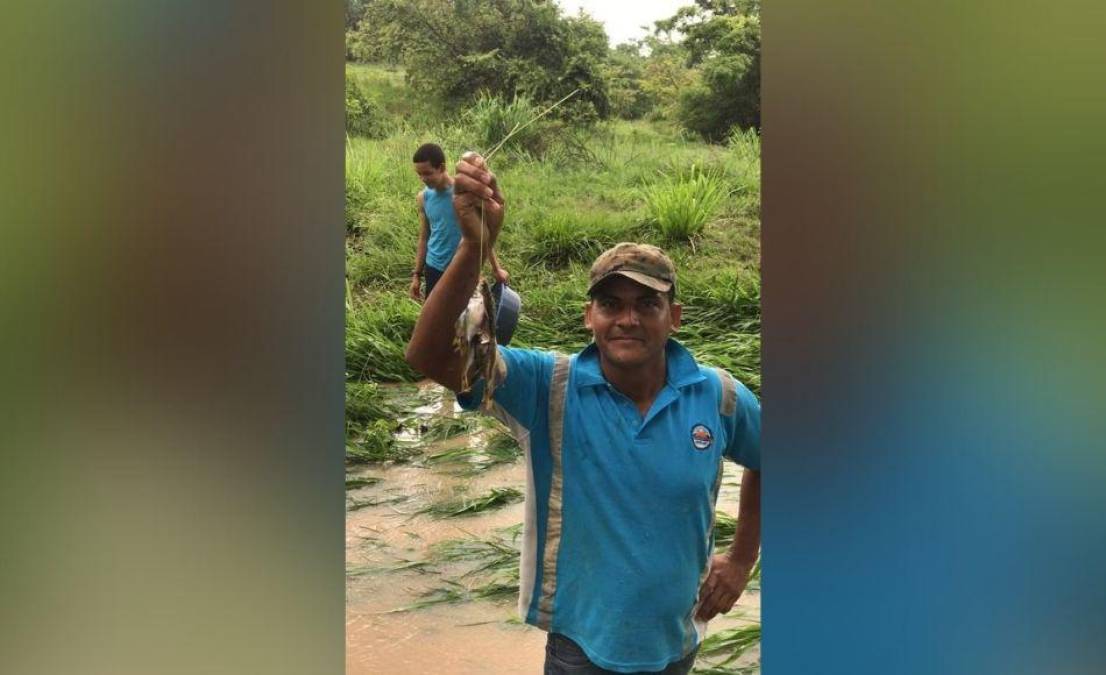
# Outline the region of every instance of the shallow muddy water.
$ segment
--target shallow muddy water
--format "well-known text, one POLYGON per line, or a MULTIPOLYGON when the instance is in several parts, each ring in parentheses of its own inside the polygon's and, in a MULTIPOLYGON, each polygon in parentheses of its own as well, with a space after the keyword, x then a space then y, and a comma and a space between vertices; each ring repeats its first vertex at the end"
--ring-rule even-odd
MULTIPOLYGON (((450 580, 463 586, 475 586, 480 576, 463 577, 475 564, 470 562, 430 562, 441 543, 461 539, 483 539, 510 543, 511 533, 502 531, 523 521, 522 501, 467 516, 446 518, 418 511, 441 501, 485 494, 494 487, 524 489, 524 467, 522 459, 467 475, 459 474, 457 464, 364 465, 350 468, 347 475, 378 478, 375 484, 347 491, 347 505, 357 505, 346 513, 346 675, 438 675, 541 673, 544 656, 545 633, 517 621, 515 594, 395 612, 420 600, 425 592, 450 587, 450 580)), ((759 591, 748 591, 729 615, 712 620, 708 633, 759 620, 759 591)), ((718 509, 736 515, 741 468, 727 462, 718 509)), ((443 415, 440 388, 425 383, 420 386, 419 422, 443 415)), ((486 429, 428 445, 427 454, 483 443, 486 429)), ((408 443, 417 440, 417 434, 407 430, 399 435, 408 443)), ((738 661, 743 664, 759 657, 755 650, 738 661)), ((394 390, 410 400, 411 388, 394 390)), ((412 419, 405 428, 418 428, 412 419)))

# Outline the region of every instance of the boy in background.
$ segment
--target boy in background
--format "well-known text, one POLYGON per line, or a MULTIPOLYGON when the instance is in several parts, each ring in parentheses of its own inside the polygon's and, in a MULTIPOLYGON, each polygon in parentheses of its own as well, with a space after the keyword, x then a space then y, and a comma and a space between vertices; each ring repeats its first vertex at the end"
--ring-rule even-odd
MULTIPOLYGON (((421 225, 416 257, 409 292, 413 300, 420 301, 428 297, 452 259, 461 238, 461 232, 453 206, 453 179, 447 171, 445 154, 439 145, 428 143, 419 147, 413 157, 415 172, 426 187, 417 195, 418 211, 421 225), (420 280, 425 276, 425 289, 421 288, 420 280)), ((502 267, 493 251, 489 258, 495 279, 505 285, 509 278, 507 271, 502 267)))

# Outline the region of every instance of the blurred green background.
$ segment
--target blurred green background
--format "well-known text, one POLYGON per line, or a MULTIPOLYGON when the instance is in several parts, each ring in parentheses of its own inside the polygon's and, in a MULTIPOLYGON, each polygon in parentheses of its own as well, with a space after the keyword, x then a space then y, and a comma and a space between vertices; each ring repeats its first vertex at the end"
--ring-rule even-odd
POLYGON ((765 452, 763 654, 765 673, 1096 673, 1106 671, 1106 597, 1100 579, 1106 552, 1101 375, 1104 369, 1102 189, 1106 92, 1102 87, 1104 9, 1089 3, 858 3, 774 2, 763 9, 763 379, 765 452))
POLYGON ((0 257, 3 328, 0 498, 2 527, 0 673, 92 673, 339 673, 343 667, 342 440, 343 193, 342 8, 340 3, 53 2, 7 7, 0 25, 0 54, 5 70, 0 122, 0 215, 6 231, 0 257))

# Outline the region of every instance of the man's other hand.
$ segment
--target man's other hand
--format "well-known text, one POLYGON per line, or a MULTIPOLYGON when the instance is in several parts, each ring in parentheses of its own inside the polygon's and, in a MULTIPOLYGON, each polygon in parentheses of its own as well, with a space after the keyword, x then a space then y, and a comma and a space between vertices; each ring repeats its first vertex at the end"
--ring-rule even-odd
POLYGON ((413 275, 409 290, 409 296, 417 302, 421 302, 422 299, 421 294, 421 288, 420 277, 416 275, 413 275))
POLYGON ((755 562, 744 563, 734 560, 727 554, 719 554, 713 556, 709 573, 699 592, 700 603, 696 618, 706 621, 721 613, 730 611, 745 589, 755 562))

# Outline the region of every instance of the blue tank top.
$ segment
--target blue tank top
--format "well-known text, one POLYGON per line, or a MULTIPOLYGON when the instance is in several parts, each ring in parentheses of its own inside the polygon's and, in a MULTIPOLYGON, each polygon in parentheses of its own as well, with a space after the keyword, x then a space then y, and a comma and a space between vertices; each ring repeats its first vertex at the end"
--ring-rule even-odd
POLYGON ((429 233, 426 258, 426 264, 439 270, 445 270, 455 253, 461 238, 461 231, 452 204, 453 186, 452 185, 438 192, 428 187, 424 191, 424 209, 429 225, 429 233))

